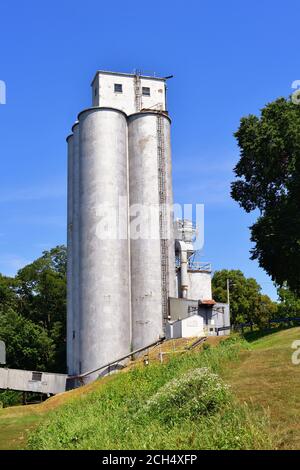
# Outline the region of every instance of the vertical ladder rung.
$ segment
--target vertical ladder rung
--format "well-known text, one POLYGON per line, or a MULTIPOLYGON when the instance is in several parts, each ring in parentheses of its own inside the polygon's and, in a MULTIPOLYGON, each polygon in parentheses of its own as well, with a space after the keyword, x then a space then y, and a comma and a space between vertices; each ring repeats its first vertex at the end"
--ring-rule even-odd
POLYGON ((159 192, 160 212, 159 223, 160 221, 161 251, 161 269, 162 297, 162 308, 163 312, 164 328, 168 317, 168 298, 169 294, 168 277, 168 248, 166 239, 164 237, 164 228, 167 222, 167 216, 165 204, 166 204, 166 184, 165 182, 166 178, 165 165, 164 138, 162 116, 158 114, 157 119, 157 139, 158 161, 159 192))

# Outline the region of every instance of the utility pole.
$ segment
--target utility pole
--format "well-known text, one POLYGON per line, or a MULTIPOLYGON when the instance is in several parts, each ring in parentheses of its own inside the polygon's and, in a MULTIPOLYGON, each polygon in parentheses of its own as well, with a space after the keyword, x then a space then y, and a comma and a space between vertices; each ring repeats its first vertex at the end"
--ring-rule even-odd
POLYGON ((230 320, 230 280, 228 277, 226 282, 227 292, 227 302, 228 306, 229 318, 230 320))
POLYGON ((231 279, 227 278, 227 301, 229 307, 230 304, 230 280, 231 279))

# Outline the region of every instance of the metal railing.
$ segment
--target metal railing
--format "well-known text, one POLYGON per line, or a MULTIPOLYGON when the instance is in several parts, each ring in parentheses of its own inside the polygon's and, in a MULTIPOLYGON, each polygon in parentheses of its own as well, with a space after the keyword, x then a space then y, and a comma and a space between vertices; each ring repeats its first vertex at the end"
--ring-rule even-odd
POLYGON ((161 338, 155 342, 143 347, 133 351, 115 360, 105 364, 95 369, 86 372, 82 374, 67 377, 67 381, 75 380, 79 380, 80 381, 86 377, 100 371, 104 369, 108 369, 113 366, 116 365, 122 361, 148 349, 160 344, 165 341, 165 338, 161 338))
POLYGON ((193 261, 191 258, 188 263, 188 269, 197 271, 196 270, 208 272, 211 272, 212 268, 211 263, 209 262, 207 262, 193 261))
MULTIPOLYGON (((191 270, 200 271, 211 272, 212 270, 212 266, 210 262, 204 262, 194 261, 190 258, 188 261, 188 269, 191 270)), ((175 268, 180 268, 181 266, 180 257, 178 254, 175 258, 175 268)))
POLYGON ((192 350, 203 343, 207 340, 207 336, 203 336, 205 337, 202 337, 193 342, 193 343, 186 348, 186 349, 190 351, 191 350, 192 350))

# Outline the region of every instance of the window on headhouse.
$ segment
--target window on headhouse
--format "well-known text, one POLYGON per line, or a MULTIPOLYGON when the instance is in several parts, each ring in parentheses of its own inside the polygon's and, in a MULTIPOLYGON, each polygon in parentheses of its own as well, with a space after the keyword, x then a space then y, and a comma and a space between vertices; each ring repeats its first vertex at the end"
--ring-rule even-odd
POLYGON ((122 84, 114 84, 114 92, 122 93, 123 89, 122 91, 122 84))
POLYGON ((32 372, 32 381, 41 381, 42 379, 42 372, 32 372))
POLYGON ((150 96, 150 88, 148 87, 142 87, 142 95, 145 96, 150 96))

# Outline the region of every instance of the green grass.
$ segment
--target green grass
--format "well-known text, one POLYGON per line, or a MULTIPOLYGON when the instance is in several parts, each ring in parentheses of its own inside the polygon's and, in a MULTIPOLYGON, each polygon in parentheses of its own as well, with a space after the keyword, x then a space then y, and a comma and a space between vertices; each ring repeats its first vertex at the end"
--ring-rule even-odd
POLYGON ((67 404, 50 414, 47 419, 29 438, 29 448, 36 449, 244 449, 265 448, 272 445, 268 433, 268 416, 256 418, 246 405, 238 403, 230 392, 225 393, 225 386, 219 377, 214 376, 230 361, 233 365, 238 359, 241 348, 247 346, 239 339, 233 338, 214 348, 207 349, 202 352, 191 352, 180 356, 174 355, 167 364, 162 365, 154 363, 146 367, 139 367, 127 372, 112 377, 99 389, 67 404), (199 369, 203 371, 203 367, 209 368, 208 378, 198 382, 195 378, 199 369), (216 400, 212 400, 212 387, 216 400), (154 407, 150 404, 157 403, 154 407))
POLYGON ((292 327, 290 328, 281 328, 267 330, 262 332, 258 331, 251 333, 246 334, 245 337, 246 341, 250 344, 251 349, 273 349, 289 347, 293 340, 300 337, 299 333, 300 329, 292 327))
POLYGON ((263 332, 246 333, 244 340, 236 335, 215 347, 209 347, 204 350, 172 355, 168 363, 162 365, 152 361, 158 352, 153 353, 150 366, 145 367, 142 362, 131 370, 107 377, 85 387, 55 397, 39 405, 9 408, 0 410, 0 449, 30 448, 35 449, 262 449, 300 449, 300 367, 291 363, 291 344, 296 339, 300 339, 300 327, 263 332), (190 372, 204 367, 219 375, 211 389, 208 382, 190 382, 190 372), (223 391, 224 384, 230 384, 229 394, 221 395, 212 405, 210 392, 216 387, 223 391))
POLYGON ((5 410, 1 410, 0 415, 0 450, 7 450, 24 449, 26 446, 26 440, 29 432, 38 425, 41 420, 41 415, 34 413, 28 408, 19 406, 14 412, 14 408, 5 410))
POLYGON ((274 447, 278 449, 300 449, 300 367, 292 364, 291 357, 293 350, 291 346, 294 340, 300 339, 300 327, 277 330, 272 330, 260 337, 257 333, 247 335, 249 342, 248 351, 243 351, 240 355, 240 360, 235 367, 227 367, 221 372, 225 381, 230 384, 234 393, 238 398, 240 402, 245 402, 259 415, 261 409, 268 413, 270 420, 270 434, 274 447))

